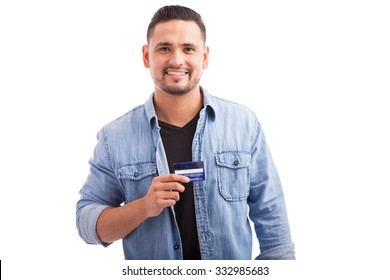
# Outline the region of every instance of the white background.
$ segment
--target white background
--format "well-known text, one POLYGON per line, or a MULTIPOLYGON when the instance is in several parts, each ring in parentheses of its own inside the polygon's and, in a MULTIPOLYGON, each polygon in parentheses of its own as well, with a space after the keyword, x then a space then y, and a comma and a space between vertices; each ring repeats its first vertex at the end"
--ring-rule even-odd
POLYGON ((389 80, 390 76, 390 10, 385 1, 253 1, 137 1, 40 1, 1 1, 0 8, 0 211, 0 258, 6 279, 66 279, 72 276, 98 279, 118 277, 124 264, 120 241, 108 248, 84 244, 78 236, 75 224, 75 208, 79 191, 89 171, 88 162, 96 142, 96 132, 105 124, 145 101, 154 89, 149 73, 142 65, 141 48, 146 40, 146 28, 154 12, 163 5, 177 3, 189 6, 201 14, 206 24, 210 57, 209 69, 205 70, 201 82, 212 94, 244 104, 256 112, 262 124, 283 183, 297 259, 294 265, 289 264, 285 274, 295 279, 306 274, 315 279, 364 276, 374 279, 386 279, 390 245, 388 190, 390 186, 389 80))

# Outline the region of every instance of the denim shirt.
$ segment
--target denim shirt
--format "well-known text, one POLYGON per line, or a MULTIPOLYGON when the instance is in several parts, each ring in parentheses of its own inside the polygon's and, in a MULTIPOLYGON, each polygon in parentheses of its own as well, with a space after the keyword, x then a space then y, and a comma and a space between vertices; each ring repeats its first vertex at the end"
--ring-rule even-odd
MULTIPOLYGON (((204 106, 201 111, 192 146, 193 161, 204 161, 204 165, 206 177, 205 181, 194 182, 194 200, 200 250, 202 259, 252 259, 252 232, 250 224, 251 219, 260 245, 261 254, 255 259, 295 259, 294 244, 292 243, 282 188, 278 174, 267 146, 261 126, 256 117, 249 109, 241 105, 215 97, 202 88, 204 99, 204 106)), ((106 245, 97 236, 96 225, 99 216, 106 207, 117 207, 142 197, 146 194, 155 176, 170 174, 160 132, 152 95, 145 104, 136 108, 105 126, 97 135, 98 141, 90 162, 90 174, 81 190, 76 212, 79 235, 86 243, 106 245)), ((134 230, 122 239, 124 254, 126 259, 170 259, 179 260, 183 258, 180 235, 175 216, 174 207, 167 207, 156 217, 148 218, 134 230)))

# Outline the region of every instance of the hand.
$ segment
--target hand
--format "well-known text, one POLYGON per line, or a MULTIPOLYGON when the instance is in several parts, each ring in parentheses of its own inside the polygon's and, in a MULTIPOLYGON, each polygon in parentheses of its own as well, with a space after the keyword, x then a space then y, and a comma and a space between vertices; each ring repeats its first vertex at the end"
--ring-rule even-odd
POLYGON ((175 205, 177 201, 181 198, 179 193, 184 191, 185 187, 180 183, 187 183, 191 180, 189 178, 184 176, 173 174, 168 174, 170 175, 159 176, 154 179, 147 193, 143 198, 144 204, 148 217, 153 217, 157 216, 161 213, 164 208, 169 207, 175 205))

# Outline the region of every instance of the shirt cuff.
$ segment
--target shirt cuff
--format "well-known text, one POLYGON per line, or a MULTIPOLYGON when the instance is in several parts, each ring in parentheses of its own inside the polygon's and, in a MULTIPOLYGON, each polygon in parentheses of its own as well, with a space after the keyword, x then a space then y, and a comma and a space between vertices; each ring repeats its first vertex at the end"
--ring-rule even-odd
POLYGON ((258 256, 257 255, 256 260, 295 260, 295 247, 293 243, 289 243, 291 244, 281 245, 273 248, 263 252, 258 256))
POLYGON ((100 244, 104 246, 108 246, 109 244, 102 242, 98 236, 96 227, 98 219, 103 210, 109 206, 105 205, 95 204, 89 204, 84 207, 81 212, 79 220, 79 232, 80 236, 86 243, 91 244, 100 244))

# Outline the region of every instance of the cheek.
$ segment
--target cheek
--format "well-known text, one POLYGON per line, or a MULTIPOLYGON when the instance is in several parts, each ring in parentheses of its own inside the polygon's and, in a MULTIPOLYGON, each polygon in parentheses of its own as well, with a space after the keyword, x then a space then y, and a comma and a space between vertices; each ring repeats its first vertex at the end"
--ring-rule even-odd
POLYGON ((159 63, 157 63, 159 62, 155 60, 151 60, 150 62, 149 60, 149 67, 151 72, 154 73, 161 73, 161 69, 162 69, 159 63))
POLYGON ((149 67, 149 68, 153 69, 157 69, 162 65, 163 61, 161 57, 152 53, 149 53, 148 59, 147 59, 149 67))
POLYGON ((202 72, 205 67, 204 68, 204 64, 203 61, 199 62, 198 60, 197 63, 198 64, 193 64, 194 67, 193 68, 194 73, 195 71, 198 72, 202 72))

